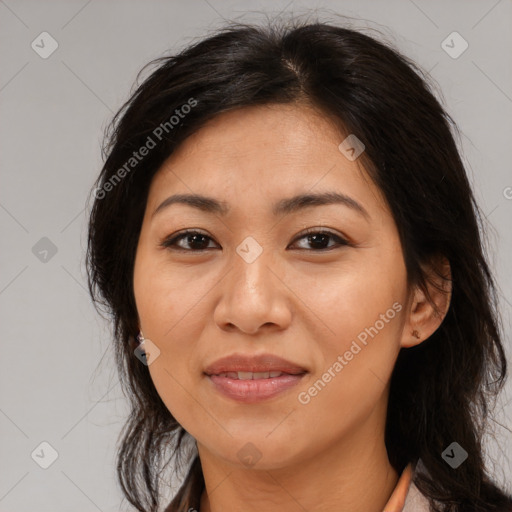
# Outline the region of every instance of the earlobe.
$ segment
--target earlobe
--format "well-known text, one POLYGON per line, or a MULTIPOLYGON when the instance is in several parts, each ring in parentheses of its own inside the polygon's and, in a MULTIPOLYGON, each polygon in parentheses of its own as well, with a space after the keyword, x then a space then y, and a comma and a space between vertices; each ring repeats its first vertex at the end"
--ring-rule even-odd
POLYGON ((415 346, 429 338, 440 326, 448 311, 451 299, 452 289, 451 268, 447 259, 438 257, 432 260, 431 264, 424 270, 426 290, 418 284, 415 288, 410 308, 402 334, 401 346, 405 348, 415 346))

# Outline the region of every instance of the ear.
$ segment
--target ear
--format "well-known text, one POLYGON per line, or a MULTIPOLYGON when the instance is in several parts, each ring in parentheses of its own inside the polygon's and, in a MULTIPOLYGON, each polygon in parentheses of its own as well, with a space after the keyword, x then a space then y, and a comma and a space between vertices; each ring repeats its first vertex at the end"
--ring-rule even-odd
POLYGON ((452 285, 451 268, 448 260, 444 257, 434 257, 429 264, 422 266, 426 279, 426 292, 418 284, 414 288, 412 298, 409 302, 409 308, 402 334, 401 347, 408 348, 419 344, 431 336, 441 324, 449 308, 452 291, 452 285))

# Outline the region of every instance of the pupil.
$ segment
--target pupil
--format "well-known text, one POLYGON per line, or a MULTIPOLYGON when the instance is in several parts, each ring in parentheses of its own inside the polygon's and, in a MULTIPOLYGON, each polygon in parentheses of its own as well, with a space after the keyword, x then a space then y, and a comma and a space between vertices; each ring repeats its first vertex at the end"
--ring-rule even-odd
POLYGON ((204 235, 200 235, 194 234, 196 235, 189 235, 189 242, 191 246, 196 246, 197 248, 198 244, 201 249, 204 244, 204 240, 205 236, 204 235), (203 244, 196 242, 200 238, 204 239, 203 240, 203 244))
POLYGON ((314 235, 310 235, 309 238, 310 243, 314 246, 322 247, 326 246, 319 240, 323 238, 323 242, 328 241, 328 235, 324 234, 316 234, 314 235))

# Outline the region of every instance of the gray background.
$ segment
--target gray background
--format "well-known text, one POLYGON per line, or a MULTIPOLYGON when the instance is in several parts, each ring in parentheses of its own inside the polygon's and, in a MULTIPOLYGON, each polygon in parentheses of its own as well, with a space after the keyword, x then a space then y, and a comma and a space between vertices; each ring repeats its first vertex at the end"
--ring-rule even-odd
MULTIPOLYGON (((128 96, 137 72, 144 64, 168 50, 177 50, 222 24, 223 18, 253 21, 282 10, 299 14, 316 7, 359 19, 353 26, 376 28, 431 75, 439 85, 438 95, 463 132, 459 143, 480 204, 494 230, 490 232, 491 261, 500 286, 501 304, 509 361, 512 300, 512 232, 509 225, 512 217, 512 116, 511 1, 428 1, 424 0, 300 2, 205 0, 169 1, 35 1, 0 0, 0 166, 1 172, 0 209, 1 242, 0 259, 0 313, 2 354, 0 376, 0 512, 101 511, 128 510, 115 481, 114 455, 118 436, 127 410, 109 350, 109 328, 93 309, 85 285, 84 256, 87 213, 85 200, 101 166, 100 145, 104 126, 128 96), (455 30, 470 44, 467 50, 455 60, 440 45, 455 30), (45 30, 58 42, 58 49, 44 60, 30 45, 45 30), (43 469, 36 463, 50 462, 51 450, 38 446, 46 440, 59 455, 50 467, 43 469), (39 241, 46 236, 58 251, 52 255, 48 240, 39 241)), ((488 440, 489 464, 499 482, 512 482, 512 382, 498 401, 498 414, 495 426, 495 437, 488 440)))

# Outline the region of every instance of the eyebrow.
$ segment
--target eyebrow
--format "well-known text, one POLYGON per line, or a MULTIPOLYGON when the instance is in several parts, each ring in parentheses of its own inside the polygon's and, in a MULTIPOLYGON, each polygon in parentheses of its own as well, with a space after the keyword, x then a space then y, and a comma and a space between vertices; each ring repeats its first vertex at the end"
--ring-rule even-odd
MULTIPOLYGON (((337 192, 313 193, 300 194, 286 199, 281 200, 274 204, 272 211, 274 216, 291 214, 309 207, 336 204, 341 204, 348 207, 362 215, 368 220, 370 217, 367 211, 359 202, 347 195, 337 192)), ((175 194, 164 200, 153 212, 152 217, 173 204, 184 204, 208 213, 212 213, 224 216, 228 214, 230 209, 227 203, 208 196, 196 194, 175 194)))

